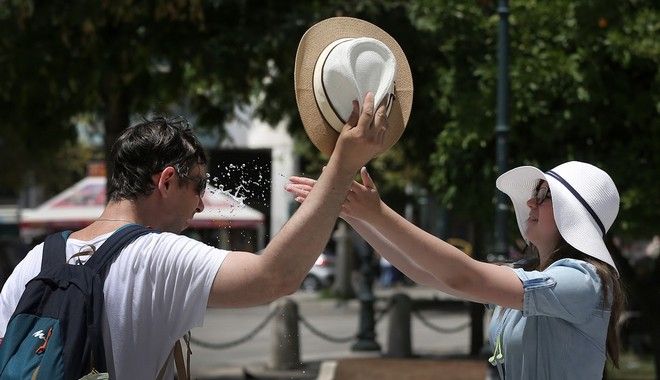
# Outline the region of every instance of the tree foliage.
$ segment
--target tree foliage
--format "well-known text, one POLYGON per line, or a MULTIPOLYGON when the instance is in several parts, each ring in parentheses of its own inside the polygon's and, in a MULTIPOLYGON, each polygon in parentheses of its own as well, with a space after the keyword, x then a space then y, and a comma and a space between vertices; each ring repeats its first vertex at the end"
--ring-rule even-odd
MULTIPOLYGON (((659 80, 660 44, 657 38, 660 22, 657 5, 649 1, 512 1, 510 7, 510 132, 509 167, 530 163, 546 170, 566 160, 581 160, 600 166, 613 176, 622 197, 618 233, 637 234, 657 233, 658 201, 652 194, 658 185, 657 168, 660 164, 660 126, 657 119, 660 108, 659 80)), ((448 206, 461 214, 488 221, 492 215, 493 184, 495 179, 494 115, 496 79, 496 43, 497 13, 484 18, 483 11, 488 9, 488 2, 468 4, 458 1, 420 3, 414 11, 417 19, 438 35, 440 55, 446 58, 446 65, 440 62, 434 83, 437 93, 436 104, 445 119, 444 127, 435 137, 436 146, 432 158, 432 184, 448 206)))
MULTIPOLYGON (((411 181, 434 191, 443 204, 455 214, 488 225, 493 214, 494 181, 496 177, 494 135, 495 115, 497 2, 493 0, 340 1, 168 0, 139 2, 131 0, 53 3, 24 0, 10 0, 0 4, 0 122, 2 163, 16 163, 0 173, 1 185, 17 184, 26 171, 41 169, 64 143, 75 138, 74 117, 92 113, 104 121, 107 147, 134 116, 181 109, 194 116, 196 126, 220 128, 239 105, 256 102, 258 115, 271 123, 288 119, 292 133, 299 138, 298 150, 308 164, 307 173, 319 168, 322 159, 307 141, 297 114, 293 85, 293 64, 299 39, 311 24, 334 15, 354 16, 373 22, 395 37, 407 55, 413 73, 415 92, 411 121, 396 147, 372 164, 385 196, 400 192, 411 181)), ((658 125, 660 48, 657 37, 660 27, 658 5, 650 0, 579 0, 563 1, 511 0, 510 5, 510 134, 509 167, 530 163, 546 169, 570 159, 592 162, 612 174, 623 198, 618 231, 635 235, 655 232, 659 206, 654 190, 658 187, 660 129, 658 125)))
MULTIPOLYGON (((307 5, 297 6, 298 12, 291 12, 287 3, 278 1, 139 1, 126 0, 93 2, 74 0, 65 3, 17 0, 3 2, 0 6, 0 99, 2 144, 20 148, 2 154, 6 162, 21 162, 15 173, 3 173, 1 183, 5 186, 18 186, 25 171, 39 171, 64 142, 75 139, 74 116, 89 113, 99 115, 105 127, 106 154, 119 133, 129 125, 131 117, 153 113, 166 113, 173 109, 182 109, 194 115, 197 126, 220 127, 238 105, 250 103, 255 95, 268 88, 268 81, 279 83, 286 81, 272 62, 290 57, 283 71, 290 71, 295 50, 295 36, 301 35, 308 23, 298 16, 312 14, 307 5)), ((270 97, 269 104, 280 110, 280 116, 294 112, 289 90, 286 95, 270 97)))

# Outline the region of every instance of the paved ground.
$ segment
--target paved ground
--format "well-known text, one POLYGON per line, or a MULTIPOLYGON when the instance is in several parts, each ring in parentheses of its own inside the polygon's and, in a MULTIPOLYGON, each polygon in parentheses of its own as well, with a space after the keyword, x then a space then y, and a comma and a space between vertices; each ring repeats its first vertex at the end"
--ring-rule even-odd
POLYGON ((334 380, 411 380, 440 379, 463 380, 484 380, 486 376, 486 362, 482 360, 475 360, 451 358, 397 359, 374 358, 375 359, 344 359, 339 361, 334 372, 334 380))
POLYGON ((250 365, 239 368, 227 369, 214 375, 200 376, 194 378, 206 380, 228 380, 251 379, 274 380, 290 379, 296 380, 428 380, 446 379, 451 380, 483 380, 488 379, 488 368, 486 360, 476 360, 468 358, 446 357, 430 357, 407 359, 398 359, 382 357, 363 358, 353 357, 342 359, 304 363, 302 367, 296 370, 284 371, 273 371, 262 365, 250 365))
MULTIPOLYGON (((499 380, 497 372, 491 367, 486 365, 484 360, 473 360, 464 358, 448 357, 425 357, 413 359, 361 358, 348 358, 332 361, 306 363, 304 368, 297 371, 287 371, 273 372, 254 366, 228 373, 221 377, 192 377, 199 379, 219 379, 224 380, 257 379, 279 380, 283 379, 336 380, 470 380, 499 380)), ((608 373, 608 378, 632 380, 655 380, 652 367, 646 368, 630 368, 608 373)))
MULTIPOLYGON (((458 334, 440 335, 417 323, 413 324, 413 351, 417 356, 412 359, 396 359, 386 357, 386 321, 378 325, 380 330, 378 334, 383 353, 354 352, 350 350, 350 344, 334 344, 325 342, 313 336, 305 329, 301 329, 301 367, 291 371, 276 371, 269 369, 267 365, 271 336, 268 328, 248 342, 230 350, 215 351, 193 346, 193 378, 225 380, 250 379, 302 379, 337 380, 356 379, 373 380, 406 379, 433 379, 482 380, 486 378, 486 359, 470 360, 465 357, 468 349, 468 331, 463 331, 458 334)), ((330 335, 341 336, 355 329, 358 306, 356 300, 338 309, 334 300, 321 300, 317 295, 297 293, 294 298, 304 316, 320 326, 324 326, 324 331, 330 335)), ((240 335, 250 326, 256 325, 270 309, 265 307, 249 312, 238 310, 210 311, 204 328, 193 330, 193 336, 206 336, 210 340, 225 341, 235 334, 240 335), (244 325, 228 331, 226 325, 240 323, 244 325), (221 333, 217 336, 207 335, 221 333)), ((414 287, 413 288, 377 289, 378 299, 386 299, 395 293, 403 291, 416 299, 425 299, 445 297, 433 289, 414 287)), ((431 322, 445 326, 457 326, 467 320, 464 314, 433 312, 424 313, 431 322)))

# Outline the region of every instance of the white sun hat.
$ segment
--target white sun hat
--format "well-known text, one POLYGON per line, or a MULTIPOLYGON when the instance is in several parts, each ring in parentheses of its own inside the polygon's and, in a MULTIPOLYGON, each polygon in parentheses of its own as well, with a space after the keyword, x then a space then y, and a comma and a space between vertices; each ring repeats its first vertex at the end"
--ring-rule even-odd
POLYGON ((374 94, 374 104, 378 105, 385 99, 389 106, 394 95, 394 76, 396 69, 396 60, 391 50, 383 43, 373 38, 366 37, 342 38, 333 42, 326 47, 317 60, 314 71, 314 92, 317 104, 324 118, 336 132, 341 132, 353 109, 352 100, 356 99, 360 104, 360 110, 367 92, 371 90, 374 94))
POLYGON ((413 88, 411 71, 403 50, 391 36, 375 25, 363 20, 347 17, 334 17, 322 21, 310 27, 301 39, 297 52, 294 72, 295 92, 299 113, 306 132, 312 142, 320 151, 329 156, 333 150, 340 132, 352 112, 352 101, 357 100, 360 104, 360 111, 367 92, 374 93, 374 105, 386 104, 388 117, 388 127, 384 138, 388 147, 394 145, 403 133, 411 112, 413 88))
POLYGON ((576 161, 571 161, 562 164, 545 173, 533 166, 521 166, 508 171, 500 176, 496 182, 497 188, 509 196, 513 204, 519 229, 524 239, 528 241, 526 232, 529 209, 526 202, 531 198, 539 180, 547 181, 550 191, 555 222, 561 235, 566 242, 581 252, 605 262, 618 271, 604 241, 604 236, 612 225, 618 213, 620 200, 618 191, 611 177, 604 171, 590 164, 576 161))

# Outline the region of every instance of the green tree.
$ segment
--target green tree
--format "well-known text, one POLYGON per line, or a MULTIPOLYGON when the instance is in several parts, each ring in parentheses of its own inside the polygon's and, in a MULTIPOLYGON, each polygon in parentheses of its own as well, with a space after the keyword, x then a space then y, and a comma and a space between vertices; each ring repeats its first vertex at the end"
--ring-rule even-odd
MULTIPOLYGON (((615 179, 621 195, 621 209, 612 233, 630 239, 657 235, 660 202, 655 195, 658 184, 657 168, 660 164, 660 125, 658 117, 660 112, 660 43, 657 37, 660 30, 660 15, 657 3, 649 1, 608 1, 511 1, 510 58, 511 113, 509 167, 528 164, 548 169, 566 160, 582 160, 604 168, 615 179)), ((444 128, 435 137, 436 146, 432 158, 431 183, 445 205, 456 214, 481 226, 491 226, 494 213, 495 150, 494 137, 495 46, 496 14, 485 17, 482 12, 493 12, 496 1, 467 4, 459 1, 420 1, 413 10, 420 25, 444 37, 438 48, 448 64, 440 64, 435 82, 438 95, 436 100, 445 122, 444 128)), ((633 275, 625 278, 631 286, 633 306, 641 308, 654 341, 656 373, 660 373, 660 329, 653 319, 660 308, 658 281, 633 275)), ((514 218, 509 218, 511 236, 518 236, 514 218)), ((620 262, 622 274, 628 271, 625 262, 620 262)))
MULTIPOLYGON (((510 53, 511 122, 509 163, 511 167, 526 163, 548 168, 566 160, 575 159, 590 162, 605 168, 614 177, 622 196, 622 208, 616 232, 636 236, 657 232, 658 202, 651 194, 658 185, 654 167, 659 165, 660 156, 652 153, 660 149, 660 130, 657 117, 660 110, 660 96, 658 92, 660 48, 657 38, 660 20, 657 5, 649 1, 511 1, 510 53)), ((449 64, 439 64, 435 85, 438 94, 436 101, 445 119, 444 128, 436 135, 432 182, 436 190, 442 194, 445 204, 461 213, 477 217, 482 214, 488 221, 492 213, 483 211, 491 202, 495 177, 494 148, 495 31, 497 22, 495 13, 485 18, 483 13, 488 7, 447 0, 441 7, 436 1, 416 8, 417 20, 443 37, 438 48, 449 64)))
POLYGON ((104 124, 106 154, 122 130, 129 125, 131 117, 180 109, 194 114, 197 126, 218 128, 233 113, 236 106, 249 103, 264 91, 269 97, 263 108, 265 113, 272 109, 278 110, 280 118, 295 111, 295 104, 290 78, 286 76, 291 70, 297 39, 305 31, 317 2, 302 3, 293 7, 281 1, 156 1, 138 2, 130 0, 91 2, 76 0, 64 3, 15 0, 0 3, 0 107, 3 117, 0 121, 1 145, 16 149, 2 153, 3 163, 13 163, 0 173, 0 186, 18 187, 28 171, 39 171, 64 144, 76 138, 74 118, 82 114, 98 115, 104 124), (269 91, 285 81, 289 89, 283 93, 269 91))
MULTIPOLYGON (((400 174, 387 176, 387 182, 399 187, 410 179, 434 188, 447 206, 461 214, 489 218, 482 208, 490 203, 495 175, 493 142, 495 69, 495 33, 497 21, 493 1, 466 2, 457 0, 284 2, 276 1, 228 1, 86 2, 78 0, 61 4, 14 0, 0 6, 0 98, 2 145, 15 148, 10 162, 36 166, 44 162, 61 143, 75 137, 74 116, 95 113, 104 121, 107 148, 134 115, 168 111, 182 106, 196 117, 196 125, 218 127, 233 114, 234 107, 258 100, 258 114, 272 123, 288 117, 294 134, 302 136, 292 85, 293 59, 300 35, 314 22, 336 14, 363 18, 383 27, 399 41, 410 60, 416 87, 412 118, 400 143, 380 161, 400 174)), ((546 167, 567 159, 583 159, 606 167, 620 184, 623 202, 620 230, 632 234, 652 232, 658 203, 651 195, 657 184, 653 169, 658 166, 658 91, 658 9, 652 1, 592 1, 513 1, 511 5, 511 165, 530 163, 546 167)), ((26 170, 17 164, 13 171, 3 171, 2 179, 17 178, 26 170)))
MULTIPOLYGON (((431 190, 454 216, 474 223, 478 236, 489 236, 494 212, 495 150, 494 144, 497 0, 339 1, 216 0, 98 1, 39 2, 31 0, 8 0, 0 3, 0 114, 0 186, 18 187, 27 172, 55 173, 48 164, 75 138, 74 118, 90 113, 104 121, 106 151, 133 116, 182 109, 196 116, 195 126, 220 128, 237 106, 257 102, 257 114, 269 122, 287 119, 311 174, 324 162, 305 137, 297 113, 292 83, 295 52, 302 33, 316 21, 336 15, 359 17, 382 27, 399 41, 410 62, 415 85, 415 97, 410 122, 399 144, 372 164, 384 198, 403 204, 402 190, 409 181, 431 190)), ((510 57, 511 103, 509 166, 532 164, 546 169, 571 158, 591 162, 606 169, 618 184, 622 199, 620 215, 614 233, 635 238, 657 233, 660 205, 657 197, 660 142, 660 82, 659 4, 650 0, 510 0, 510 57)), ((510 217, 510 233, 518 235, 510 217)))

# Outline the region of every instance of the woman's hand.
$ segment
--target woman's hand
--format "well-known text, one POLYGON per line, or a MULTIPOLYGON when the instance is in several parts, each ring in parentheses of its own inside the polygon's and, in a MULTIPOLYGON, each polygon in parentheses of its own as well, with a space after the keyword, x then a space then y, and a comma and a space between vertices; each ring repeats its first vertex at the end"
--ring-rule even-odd
POLYGON ((342 206, 342 212, 348 215, 368 222, 373 218, 381 211, 382 203, 375 184, 367 171, 366 167, 362 167, 360 172, 362 184, 354 181, 350 188, 345 201, 342 206))
MULTIPOLYGON (((366 168, 363 166, 360 172, 363 184, 354 181, 349 189, 341 210, 340 217, 350 222, 351 218, 366 220, 375 215, 379 210, 381 206, 381 201, 375 185, 366 168)), ((297 202, 303 203, 316 182, 315 180, 310 178, 297 176, 292 176, 289 183, 285 188, 286 191, 292 194, 297 202)))

